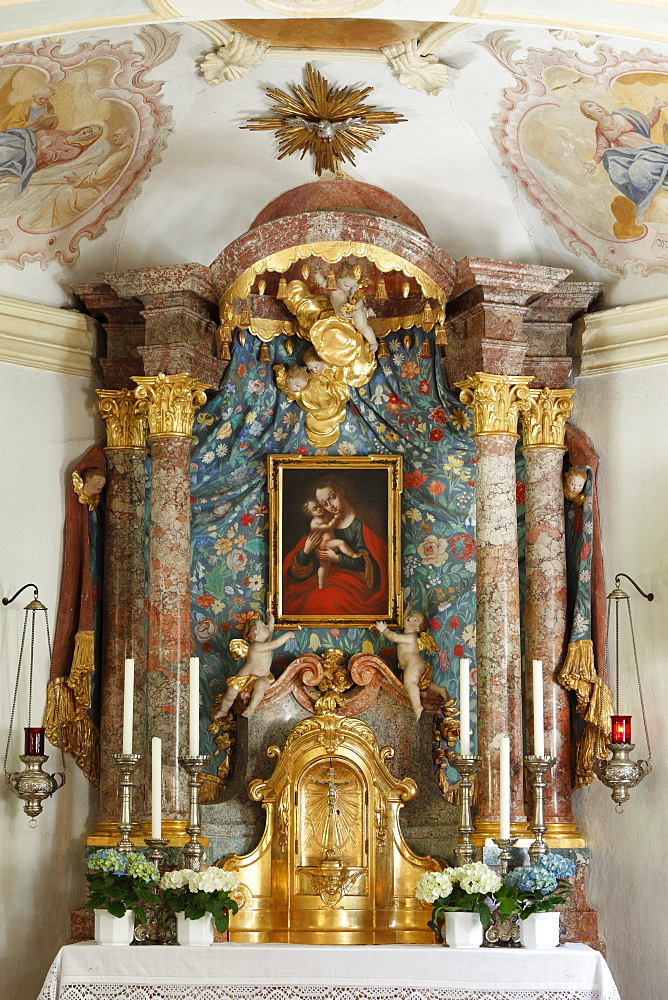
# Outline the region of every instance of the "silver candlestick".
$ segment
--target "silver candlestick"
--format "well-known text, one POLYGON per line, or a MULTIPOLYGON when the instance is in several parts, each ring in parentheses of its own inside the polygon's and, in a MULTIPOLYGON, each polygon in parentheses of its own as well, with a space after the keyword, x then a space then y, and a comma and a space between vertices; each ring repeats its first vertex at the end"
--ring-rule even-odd
POLYGON ((478 771, 481 761, 481 756, 451 754, 449 758, 451 765, 461 774, 461 780, 459 786, 461 790, 461 808, 459 828, 459 838, 455 853, 458 864, 462 865, 474 861, 476 853, 476 848, 471 842, 471 835, 474 831, 471 818, 471 800, 472 776, 478 771))
POLYGON ((517 843, 517 838, 491 838, 499 849, 499 860, 501 877, 505 877, 508 872, 509 863, 512 859, 512 847, 517 843))
POLYGON ((134 846, 130 838, 132 827, 132 805, 133 773, 142 759, 140 754, 124 754, 112 754, 111 756, 120 773, 121 805, 120 817, 118 827, 121 837, 116 846, 120 854, 127 854, 133 851, 134 846))
POLYGON ((204 755, 179 758, 179 764, 188 773, 188 783, 190 791, 189 802, 189 819, 186 830, 190 838, 183 848, 185 866, 194 871, 199 871, 205 856, 204 849, 198 838, 201 832, 201 827, 199 807, 199 789, 202 779, 202 773, 210 761, 211 757, 204 755))
POLYGON ((546 784, 544 777, 552 768, 556 762, 556 757, 550 757, 524 756, 524 765, 530 772, 534 794, 534 817, 532 827, 535 839, 528 849, 531 862, 535 866, 541 857, 549 853, 549 849, 544 840, 544 835, 547 829, 544 818, 544 791, 546 784))
POLYGON ((164 857, 164 850, 170 841, 166 838, 147 838, 143 841, 149 849, 148 853, 148 857, 160 871, 162 861, 164 857))

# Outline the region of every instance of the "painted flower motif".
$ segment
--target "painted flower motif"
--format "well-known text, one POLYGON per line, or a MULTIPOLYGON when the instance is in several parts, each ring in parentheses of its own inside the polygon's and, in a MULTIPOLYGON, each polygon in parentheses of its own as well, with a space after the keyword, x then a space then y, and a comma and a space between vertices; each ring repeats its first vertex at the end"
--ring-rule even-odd
POLYGON ((251 516, 250 513, 246 513, 241 516, 240 521, 242 525, 247 526, 254 523, 255 518, 251 516))
POLYGON ((516 504, 520 506, 525 504, 526 500, 526 488, 525 483, 521 482, 520 480, 516 480, 516 504))
POLYGON ((248 586, 250 590, 256 592, 261 590, 264 584, 263 578, 260 574, 256 574, 249 577, 248 582, 248 586))
POLYGON ((214 614, 220 614, 224 610, 224 606, 220 600, 217 599, 211 604, 210 609, 214 614))
POLYGON ((251 515, 257 518, 266 517, 268 513, 268 506, 261 504, 254 504, 251 508, 249 512, 251 515))
POLYGON ((412 521, 419 521, 422 519, 422 515, 418 509, 414 508, 409 508, 405 513, 406 518, 412 521))
POLYGON ((339 453, 343 455, 351 455, 355 454, 355 448, 352 443, 348 442, 342 442, 339 447, 339 453))
POLYGON ((214 421, 215 417, 211 414, 207 412, 203 411, 197 414, 197 422, 202 425, 206 426, 210 426, 214 421))
POLYGON ((231 571, 237 573, 243 571, 246 567, 248 559, 246 553, 241 549, 237 548, 227 554, 226 560, 226 564, 231 571))
POLYGON ((226 420, 221 426, 217 432, 216 437, 219 439, 225 439, 230 437, 232 433, 232 427, 230 422, 226 420))
POLYGON ((445 410, 441 407, 435 407, 430 409, 429 414, 430 418, 439 424, 446 424, 449 419, 448 415, 445 410))
POLYGON ((195 603, 199 606, 207 609, 211 606, 215 599, 212 595, 206 594, 202 594, 196 599, 195 603))
POLYGON ((308 453, 308 448, 304 445, 300 445, 296 450, 297 450, 297 452, 303 455, 307 455, 308 453))
POLYGON ((430 533, 417 547, 417 551, 424 565, 437 567, 443 565, 448 556, 448 545, 445 539, 439 538, 430 533))
POLYGON ((422 380, 419 385, 418 390, 421 394, 429 394, 430 390, 429 384, 427 380, 422 380))
POLYGON ((430 627, 432 631, 437 631, 441 628, 441 624, 440 619, 436 618, 432 618, 430 623, 430 627))
POLYGON ((458 476, 464 464, 464 460, 459 457, 454 455, 449 455, 443 465, 443 470, 447 473, 451 472, 458 476))
POLYGON ((401 373, 403 378, 410 379, 415 378, 420 373, 419 365, 413 361, 405 361, 401 367, 401 373))
POLYGON ((429 493, 436 496, 442 493, 445 489, 445 485, 437 480, 434 480, 429 484, 428 489, 429 493))
POLYGON ((427 478, 426 474, 418 471, 407 473, 404 476, 404 486, 409 489, 419 488, 424 484, 427 478))
POLYGON ((453 653, 455 657, 462 658, 464 654, 463 648, 461 644, 455 644, 453 649, 453 653))
POLYGON ((476 549, 475 538, 469 534, 458 534, 451 537, 449 544, 450 551, 455 558, 464 561, 471 559, 475 553, 476 549))
POLYGON ((459 625, 459 620, 458 616, 454 616, 450 618, 449 624, 450 628, 456 629, 459 625))
POLYGON ((207 465, 212 463, 215 458, 215 452, 211 450, 205 453, 202 459, 203 464, 207 465))
POLYGON ((218 626, 214 620, 210 618, 201 618, 195 625, 195 633, 199 641, 203 642, 213 637, 218 632, 218 626))
POLYGON ((221 555, 225 555, 231 551, 232 547, 232 541, 228 538, 221 538, 216 541, 214 545, 214 549, 221 555))
POLYGON ((431 430, 429 434, 430 441, 437 442, 443 439, 444 433, 440 427, 436 427, 431 430))
POLYGON ((246 611, 238 616, 238 623, 239 629, 248 622, 259 618, 259 615, 257 611, 246 611))
POLYGON ((212 512, 216 517, 222 517, 226 515, 231 509, 233 505, 229 502, 225 501, 215 505, 212 512))
POLYGON ((259 379, 252 379, 247 382, 246 386, 247 390, 256 394, 261 394, 264 390, 264 383, 259 379))
POLYGON ((471 648, 476 648, 476 630, 474 625, 470 624, 463 629, 461 636, 463 642, 471 648))
POLYGON ((471 422, 469 414, 463 409, 455 408, 452 413, 452 422, 456 428, 463 431, 467 429, 471 422))
POLYGON ((582 547, 580 554, 580 559, 582 562, 586 561, 589 556, 591 551, 591 547, 592 547, 590 542, 586 542, 582 547))

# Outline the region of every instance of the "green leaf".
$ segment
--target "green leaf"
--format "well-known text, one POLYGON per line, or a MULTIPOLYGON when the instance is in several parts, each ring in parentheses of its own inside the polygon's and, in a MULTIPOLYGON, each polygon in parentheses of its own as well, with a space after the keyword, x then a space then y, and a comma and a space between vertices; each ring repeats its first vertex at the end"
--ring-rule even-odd
POLYGON ((118 900, 109 900, 106 908, 110 914, 118 918, 123 917, 126 911, 126 907, 118 900))
POLYGON ((140 906, 136 906, 132 909, 136 917, 142 925, 147 925, 147 918, 145 910, 140 906))

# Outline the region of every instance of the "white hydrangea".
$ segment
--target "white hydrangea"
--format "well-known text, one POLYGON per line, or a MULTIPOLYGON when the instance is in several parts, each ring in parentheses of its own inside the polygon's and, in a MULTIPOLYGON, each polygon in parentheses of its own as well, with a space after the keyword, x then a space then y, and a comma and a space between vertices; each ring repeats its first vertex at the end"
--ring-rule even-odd
POLYGON ((197 891, 208 892, 225 892, 229 893, 237 888, 239 884, 239 880, 235 873, 213 866, 194 874, 194 878, 191 884, 191 888, 197 891))
POLYGON ((501 877, 483 862, 472 862, 450 871, 452 880, 458 882, 462 889, 469 894, 478 893, 494 893, 501 887, 502 883, 501 877))
POLYGON ((160 883, 161 889, 180 889, 187 886, 192 888, 192 879, 197 874, 190 869, 182 869, 178 870, 165 872, 162 876, 160 883))
POLYGON ((451 878, 452 870, 448 869, 441 872, 426 872, 419 879, 416 885, 415 895, 419 899, 425 902, 433 904, 436 899, 441 898, 445 898, 451 894, 453 887, 453 883, 451 878))

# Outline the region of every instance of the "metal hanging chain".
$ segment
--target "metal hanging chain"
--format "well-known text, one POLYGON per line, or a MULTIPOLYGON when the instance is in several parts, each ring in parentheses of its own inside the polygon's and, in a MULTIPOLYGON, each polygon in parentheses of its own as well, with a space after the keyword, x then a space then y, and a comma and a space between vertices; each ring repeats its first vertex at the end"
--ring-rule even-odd
MULTIPOLYGON (((640 700, 643 723, 648 753, 648 763, 651 764, 652 755, 651 750, 651 746, 648 731, 640 674, 637 655, 635 638, 630 608, 630 601, 627 600, 627 604, 629 619, 629 623, 632 641, 634 660, 640 700)), ((648 599, 653 599, 653 595, 644 595, 648 599)))
MULTIPOLYGON (((16 679, 13 697, 8 736, 3 766, 5 778, 9 780, 9 773, 7 770, 7 762, 10 748, 18 689, 19 685, 26 632, 28 616, 28 611, 26 608, 24 619, 21 642, 16 679)), ((11 603, 5 598, 3 598, 3 603, 11 603)))
MULTIPOLYGON (((610 618, 610 612, 611 602, 608 598, 606 613, 606 623, 604 652, 603 673, 602 680, 607 686, 608 682, 608 671, 607 667, 608 661, 608 645, 610 618)), ((599 704, 597 724, 597 730, 595 756, 598 759, 603 759, 600 752, 601 748, 600 742, 601 734, 602 712, 602 703, 603 701, 602 692, 599 692, 599 704)))

